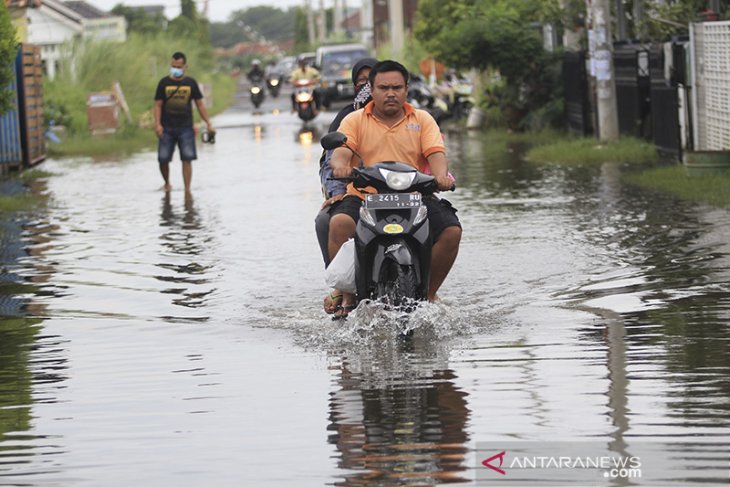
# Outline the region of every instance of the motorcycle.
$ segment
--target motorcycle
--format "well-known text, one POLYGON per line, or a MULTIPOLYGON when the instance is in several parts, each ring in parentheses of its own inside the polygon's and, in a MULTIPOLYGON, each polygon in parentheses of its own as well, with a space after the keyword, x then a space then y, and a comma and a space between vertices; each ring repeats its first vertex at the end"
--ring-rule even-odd
MULTIPOLYGON (((366 299, 379 300, 392 309, 407 313, 413 311, 418 303, 427 299, 431 262, 432 240, 428 220, 428 212, 422 198, 432 197, 437 188, 435 178, 418 171, 411 166, 400 162, 381 162, 365 168, 361 160, 360 166, 353 169, 353 176, 344 179, 352 182, 356 188, 374 187, 379 193, 365 195, 354 239, 355 259, 356 303, 366 299)), ((328 151, 344 146, 357 155, 347 144, 347 137, 339 132, 332 132, 321 138, 321 146, 328 151)))
POLYGON ((265 97, 265 93, 263 85, 260 80, 253 80, 249 90, 250 91, 251 101, 255 108, 259 108, 259 107, 263 102, 265 97))
POLYGON ((458 80, 460 81, 453 86, 453 99, 449 108, 452 118, 456 120, 467 117, 471 109, 476 104, 472 95, 473 91, 473 87, 471 83, 466 80, 458 80))
POLYGON ((278 97, 281 88, 282 80, 282 75, 272 75, 266 78, 266 84, 270 95, 274 98, 278 97))
POLYGON ((439 126, 445 119, 449 117, 448 106, 441 98, 435 96, 432 90, 420 75, 412 74, 409 82, 407 96, 407 101, 416 108, 425 110, 432 115, 439 126))
POLYGON ((317 114, 314 95, 314 88, 315 82, 308 80, 298 80, 293 83, 294 89, 293 96, 299 118, 305 122, 305 123, 315 118, 317 114))

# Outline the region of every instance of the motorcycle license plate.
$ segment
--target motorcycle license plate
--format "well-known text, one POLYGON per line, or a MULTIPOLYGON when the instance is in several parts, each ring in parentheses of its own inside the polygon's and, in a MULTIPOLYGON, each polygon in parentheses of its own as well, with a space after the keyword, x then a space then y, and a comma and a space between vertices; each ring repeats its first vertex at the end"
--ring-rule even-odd
POLYGON ((422 205, 421 194, 416 193, 412 194, 402 193, 383 193, 379 194, 369 194, 365 195, 365 207, 371 209, 397 209, 418 207, 422 205))

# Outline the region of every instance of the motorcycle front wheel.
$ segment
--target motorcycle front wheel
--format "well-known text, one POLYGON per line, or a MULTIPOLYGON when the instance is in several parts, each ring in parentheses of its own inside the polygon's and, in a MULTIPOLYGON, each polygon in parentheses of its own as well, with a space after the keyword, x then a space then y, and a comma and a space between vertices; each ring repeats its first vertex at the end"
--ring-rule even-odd
POLYGON ((389 308, 405 312, 410 312, 414 310, 419 299, 417 278, 415 270, 412 266, 408 266, 397 264, 396 262, 390 261, 381 272, 381 276, 375 288, 373 298, 382 302, 389 308))

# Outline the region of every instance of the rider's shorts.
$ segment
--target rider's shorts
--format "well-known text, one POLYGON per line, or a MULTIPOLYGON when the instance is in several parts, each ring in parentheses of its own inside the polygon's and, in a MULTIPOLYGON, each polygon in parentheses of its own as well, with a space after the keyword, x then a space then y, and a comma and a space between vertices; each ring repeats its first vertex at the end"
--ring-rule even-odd
POLYGON ((194 129, 192 127, 167 127, 163 129, 163 134, 158 143, 158 161, 161 163, 169 163, 172 159, 175 147, 179 145, 180 153, 180 159, 183 161, 191 161, 197 159, 194 129))
MULTIPOLYGON (((431 195, 423 197, 423 201, 428 210, 428 216, 431 234, 435 239, 446 227, 455 226, 461 228, 461 224, 456 214, 457 211, 448 200, 431 195)), ((359 212, 363 202, 359 197, 349 195, 341 200, 333 204, 330 213, 331 217, 341 213, 350 216, 356 223, 359 219, 359 212)))

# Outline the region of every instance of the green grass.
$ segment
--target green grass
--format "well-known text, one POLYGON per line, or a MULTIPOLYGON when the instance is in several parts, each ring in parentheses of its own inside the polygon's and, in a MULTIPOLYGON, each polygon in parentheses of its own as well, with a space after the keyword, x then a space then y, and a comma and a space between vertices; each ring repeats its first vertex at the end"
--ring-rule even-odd
POLYGON ((607 162, 631 162, 640 163, 654 161, 658 158, 655 145, 635 138, 622 138, 616 142, 608 143, 592 138, 571 138, 565 135, 557 135, 557 141, 536 146, 529 150, 526 156, 527 160, 536 162, 555 163, 566 165, 574 165, 593 164, 607 162))
POLYGON ((4 195, 0 195, 0 215, 15 212, 33 209, 41 206, 43 199, 41 196, 25 193, 11 196, 4 195))
POLYGON ((47 171, 39 169, 27 169, 20 172, 16 175, 14 177, 24 182, 28 182, 50 177, 55 175, 54 173, 47 171))
POLYGON ((686 175, 685 169, 682 165, 678 164, 673 166, 653 168, 639 173, 628 174, 624 176, 627 181, 648 189, 656 190, 673 194, 684 200, 721 207, 730 207, 730 174, 699 177, 690 177, 686 175))

